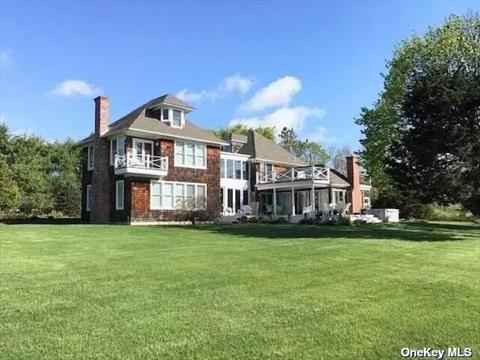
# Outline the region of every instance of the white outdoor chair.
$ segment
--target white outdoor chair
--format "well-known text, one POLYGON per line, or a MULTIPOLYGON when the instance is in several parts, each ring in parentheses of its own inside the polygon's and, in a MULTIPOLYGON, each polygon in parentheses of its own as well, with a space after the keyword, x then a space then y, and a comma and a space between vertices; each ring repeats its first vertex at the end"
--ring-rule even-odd
POLYGON ((241 213, 242 211, 243 215, 248 216, 252 216, 253 214, 252 207, 249 205, 243 205, 241 209, 241 213))

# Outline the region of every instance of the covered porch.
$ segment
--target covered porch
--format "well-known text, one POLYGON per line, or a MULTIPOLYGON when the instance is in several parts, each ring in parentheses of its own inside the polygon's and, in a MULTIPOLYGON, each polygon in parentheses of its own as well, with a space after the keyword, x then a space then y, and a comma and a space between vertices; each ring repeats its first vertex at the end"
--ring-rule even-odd
POLYGON ((288 216, 307 215, 312 217, 318 214, 331 212, 335 210, 342 213, 348 208, 347 195, 347 190, 350 184, 342 179, 336 179, 340 181, 333 182, 333 177, 339 177, 329 171, 330 169, 320 166, 310 166, 291 168, 279 173, 275 172, 260 174, 259 181, 256 186, 257 194, 257 199, 259 203, 259 215, 288 216))

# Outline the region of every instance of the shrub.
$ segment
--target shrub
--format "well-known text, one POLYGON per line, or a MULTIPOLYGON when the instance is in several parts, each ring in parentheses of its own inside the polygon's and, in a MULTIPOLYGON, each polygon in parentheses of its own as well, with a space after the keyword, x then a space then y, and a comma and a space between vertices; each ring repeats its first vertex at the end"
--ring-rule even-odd
POLYGON ((366 225, 367 223, 367 221, 361 219, 357 219, 353 221, 353 225, 357 226, 366 225))
POLYGON ((315 224, 315 220, 312 218, 304 218, 299 221, 300 226, 301 225, 311 225, 315 224))

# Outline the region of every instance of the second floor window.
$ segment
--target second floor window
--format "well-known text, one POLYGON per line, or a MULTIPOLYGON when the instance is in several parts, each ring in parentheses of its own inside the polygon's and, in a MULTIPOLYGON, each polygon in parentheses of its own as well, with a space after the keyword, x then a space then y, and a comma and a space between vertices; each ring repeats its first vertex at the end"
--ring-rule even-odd
POLYGON ((247 180, 249 179, 248 172, 248 161, 229 159, 221 159, 220 164, 220 178, 236 179, 247 180))
POLYGON ((197 143, 185 141, 175 141, 175 166, 184 167, 204 169, 206 168, 206 145, 204 144, 197 143))
POLYGON ((87 149, 87 170, 92 170, 94 167, 94 147, 93 145, 89 145, 87 149))

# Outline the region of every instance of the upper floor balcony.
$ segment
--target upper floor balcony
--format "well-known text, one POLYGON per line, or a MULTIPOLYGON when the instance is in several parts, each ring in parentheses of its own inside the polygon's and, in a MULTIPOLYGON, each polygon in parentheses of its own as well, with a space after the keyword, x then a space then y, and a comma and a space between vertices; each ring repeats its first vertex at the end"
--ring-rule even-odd
POLYGON ((115 155, 114 160, 114 170, 116 175, 151 177, 155 178, 167 175, 168 171, 168 157, 163 157, 146 154, 134 154, 128 153, 124 155, 115 155))
POLYGON ((322 166, 304 166, 300 167, 295 167, 291 168, 278 172, 273 169, 272 171, 265 171, 259 173, 258 182, 260 184, 289 183, 301 181, 309 181, 320 184, 328 184, 330 181, 330 169, 322 166))

